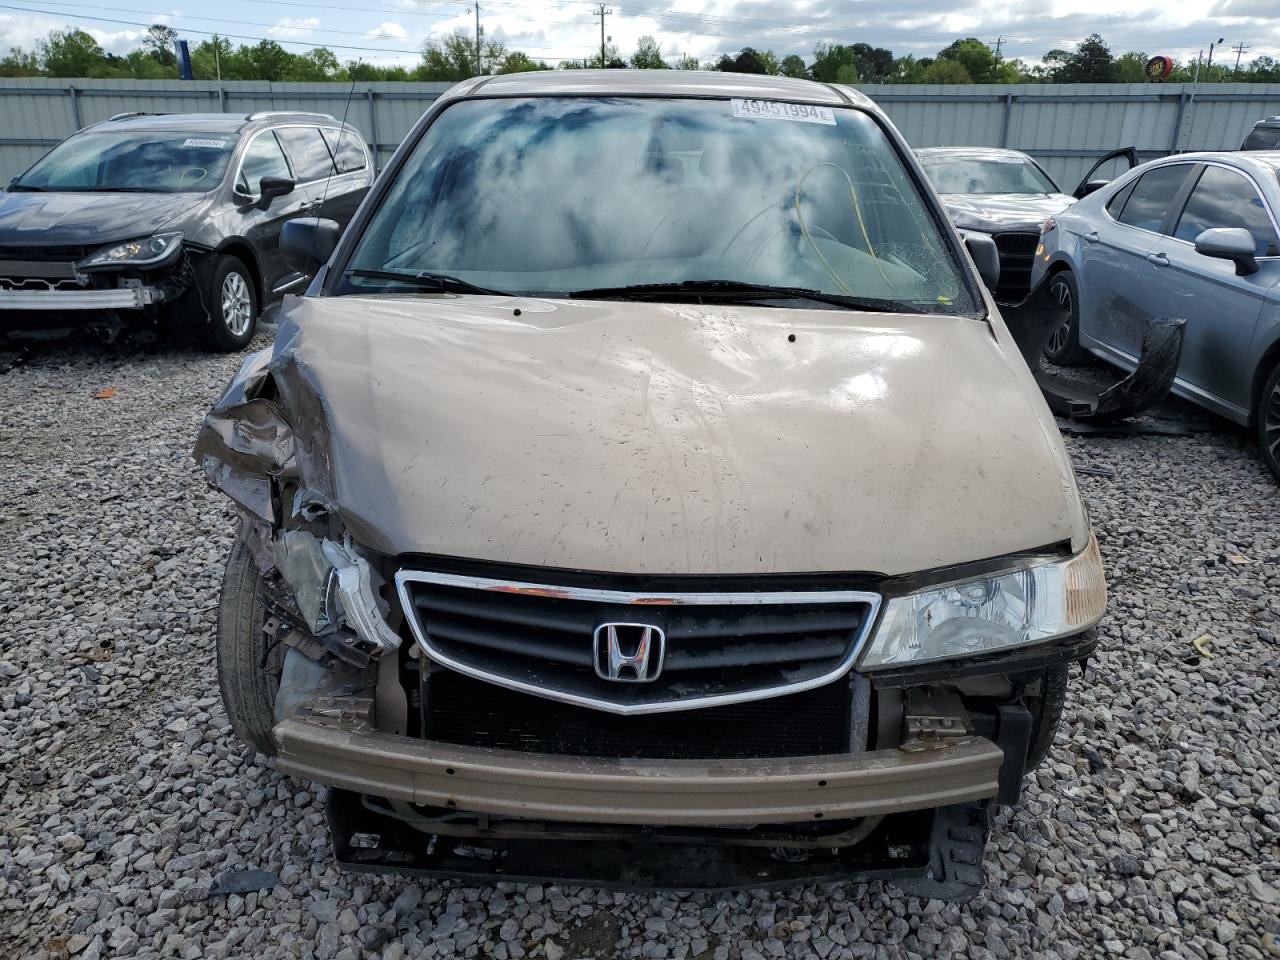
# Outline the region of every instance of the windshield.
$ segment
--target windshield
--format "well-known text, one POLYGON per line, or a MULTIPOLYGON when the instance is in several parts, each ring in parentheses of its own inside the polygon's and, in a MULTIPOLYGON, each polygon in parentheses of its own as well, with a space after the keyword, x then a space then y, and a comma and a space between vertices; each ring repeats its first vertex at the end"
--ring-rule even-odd
POLYGON ((944 194, 1042 194, 1059 192, 1057 186, 1028 158, 1012 156, 975 157, 971 156, 924 156, 920 158, 925 171, 939 193, 944 194))
POLYGON ((221 181, 236 143, 236 135, 229 133, 134 131, 93 131, 73 136, 56 147, 34 165, 11 186, 11 190, 72 191, 202 192, 214 189, 221 181))
MULTIPOLYGON (((976 312, 963 275, 891 143, 871 117, 857 110, 793 106, 767 118, 750 112, 755 101, 603 98, 517 98, 458 102, 442 113, 415 147, 354 249, 336 293, 411 292, 413 276, 426 271, 494 291, 553 296, 647 284, 722 281, 816 291, 825 295, 887 302, 885 309, 976 312), (406 284, 398 284, 390 273, 407 274, 406 284)), ((799 306, 831 309, 831 304, 797 300, 799 306)))

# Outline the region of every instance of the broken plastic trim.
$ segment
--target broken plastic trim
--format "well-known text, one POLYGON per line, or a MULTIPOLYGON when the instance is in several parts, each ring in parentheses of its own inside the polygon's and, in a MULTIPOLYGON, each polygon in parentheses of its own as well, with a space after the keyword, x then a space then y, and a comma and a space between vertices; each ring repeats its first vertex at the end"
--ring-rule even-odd
POLYGON ((1004 308, 1002 312, 1009 330, 1048 404, 1055 413, 1084 422, 1101 422, 1127 418, 1140 413, 1164 398, 1172 387, 1178 368, 1186 320, 1154 317, 1148 320, 1136 369, 1125 378, 1100 388, 1063 374, 1052 373, 1040 366, 1043 352, 1053 331, 1070 320, 1069 311, 1051 297, 1047 277, 1018 305, 1004 308))
POLYGON ((385 653, 398 650, 402 638, 385 623, 372 583, 372 571, 368 561, 358 555, 349 545, 345 546, 326 539, 322 544, 323 554, 330 562, 337 578, 337 596, 348 625, 364 640, 385 653))

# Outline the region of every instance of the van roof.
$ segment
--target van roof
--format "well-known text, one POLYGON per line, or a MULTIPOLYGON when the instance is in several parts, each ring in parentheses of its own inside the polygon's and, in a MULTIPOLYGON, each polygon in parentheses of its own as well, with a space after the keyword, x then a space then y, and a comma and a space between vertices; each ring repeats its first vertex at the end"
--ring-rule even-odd
POLYGON ((448 96, 598 95, 603 96, 669 96, 759 99, 808 102, 836 106, 854 105, 866 109, 877 109, 870 99, 852 88, 787 77, 705 71, 612 69, 538 71, 477 78, 456 85, 448 96))

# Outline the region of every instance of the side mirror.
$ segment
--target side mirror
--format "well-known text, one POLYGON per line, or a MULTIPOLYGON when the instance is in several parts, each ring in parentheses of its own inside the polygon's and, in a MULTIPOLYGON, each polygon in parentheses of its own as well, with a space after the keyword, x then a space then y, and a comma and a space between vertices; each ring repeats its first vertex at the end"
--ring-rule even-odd
POLYGON ((265 206, 273 198, 291 193, 295 186, 294 181, 288 178, 267 176, 261 178, 259 185, 260 203, 265 206))
POLYGON ((1000 261, 998 249, 992 237, 986 234, 961 230, 961 236, 985 286, 994 293, 1000 277, 1000 261))
POLYGON ((1235 262, 1237 276, 1244 276, 1257 272, 1259 267, 1255 257, 1256 245, 1252 235, 1245 228, 1212 228, 1204 231, 1196 237, 1194 246, 1197 253, 1209 257, 1228 260, 1235 262))
POLYGON ((341 227, 333 220, 309 217, 291 219, 283 225, 280 246, 282 254, 289 267, 307 275, 312 275, 327 261, 336 247, 341 234, 341 227))
POLYGON ((1076 199, 1080 199, 1100 189, 1110 183, 1110 180, 1104 179, 1089 180, 1079 186, 1075 194, 1076 199))

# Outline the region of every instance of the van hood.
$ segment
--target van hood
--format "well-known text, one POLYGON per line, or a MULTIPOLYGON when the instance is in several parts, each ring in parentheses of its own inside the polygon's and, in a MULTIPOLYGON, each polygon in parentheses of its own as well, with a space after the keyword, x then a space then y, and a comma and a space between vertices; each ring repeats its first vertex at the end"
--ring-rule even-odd
POLYGON ((1076 202, 1074 198, 1065 194, 1050 193, 1046 194, 945 194, 940 197, 950 217, 958 228, 994 232, 1010 230, 1026 230, 1037 231, 1044 220, 1061 212, 1076 202))
POLYGON ((95 245, 142 237, 155 232, 206 200, 206 194, 186 193, 43 192, 6 192, 0 193, 0 246, 95 245))
MULTIPOLYGON (((530 565, 636 574, 909 573, 1071 541, 1082 549, 1088 530, 1069 461, 1048 410, 1002 324, 961 317, 494 297, 382 296, 287 299, 270 369, 279 384, 306 383, 282 390, 283 417, 325 421, 313 440, 299 439, 315 485, 327 490, 349 531, 363 545, 386 555, 431 554, 530 565)), ((246 395, 234 382, 222 409, 246 395)))

